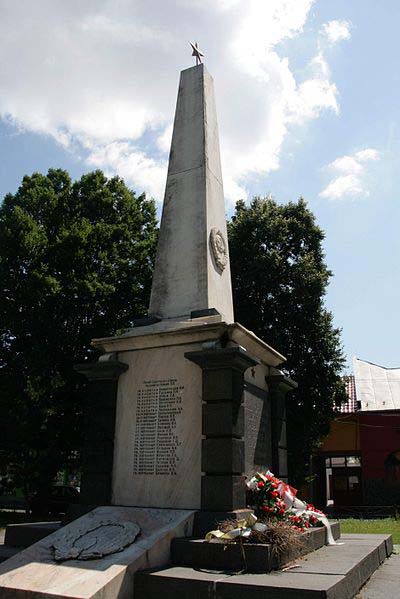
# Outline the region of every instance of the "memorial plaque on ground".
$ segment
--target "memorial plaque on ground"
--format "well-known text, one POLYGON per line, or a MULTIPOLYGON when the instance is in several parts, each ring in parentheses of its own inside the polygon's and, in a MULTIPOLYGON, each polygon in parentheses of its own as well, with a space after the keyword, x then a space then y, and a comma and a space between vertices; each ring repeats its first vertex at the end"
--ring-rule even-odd
POLYGON ((98 508, 24 550, 0 565, 0 599, 67 599, 132 599, 134 595, 134 571, 164 565, 169 559, 171 539, 191 534, 194 512, 183 510, 151 509, 111 506, 98 508))

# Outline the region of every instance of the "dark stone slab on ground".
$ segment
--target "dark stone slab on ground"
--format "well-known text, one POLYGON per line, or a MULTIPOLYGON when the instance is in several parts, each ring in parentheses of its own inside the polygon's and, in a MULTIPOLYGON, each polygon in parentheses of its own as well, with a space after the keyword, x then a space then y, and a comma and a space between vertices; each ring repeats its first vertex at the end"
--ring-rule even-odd
MULTIPOLYGON (((230 543, 214 541, 208 542, 201 539, 175 538, 171 544, 171 555, 172 563, 176 565, 182 565, 194 567, 232 571, 243 571, 258 573, 262 573, 281 568, 285 564, 296 559, 301 555, 305 555, 324 546, 327 541, 325 527, 319 527, 302 534, 302 547, 294 551, 287 551, 280 556, 275 555, 271 546, 267 544, 239 543, 230 543)), ((334 521, 331 525, 334 538, 338 539, 340 535, 340 524, 334 521)))
POLYGON ((210 599, 215 597, 215 593, 216 583, 229 578, 229 575, 222 572, 194 570, 190 568, 182 567, 173 567, 160 570, 145 572, 137 572, 135 575, 135 598, 146 599, 174 598, 185 599, 210 599))
MULTIPOLYGON (((359 535, 353 540, 350 535, 342 535, 343 545, 327 546, 317 550, 298 560, 296 568, 283 572, 274 572, 263 574, 245 574, 176 566, 157 571, 141 572, 135 576, 135 599, 158 599, 163 596, 196 599, 273 599, 353 599, 365 582, 379 566, 387 546, 391 546, 387 535, 359 535)), ((389 599, 400 596, 386 594, 385 599, 389 599)), ((376 599, 372 596, 364 599, 376 599)))
POLYGON ((315 599, 352 599, 357 589, 347 585, 344 576, 334 575, 327 576, 323 574, 305 575, 294 572, 275 572, 268 574, 251 574, 233 577, 229 580, 219 582, 216 586, 216 592, 215 599, 315 599))
POLYGON ((376 571, 366 585, 361 591, 358 597, 361 599, 394 599, 400 596, 400 555, 393 555, 386 563, 382 565, 380 569, 376 571))
POLYGON ((7 525, 5 535, 4 544, 13 547, 21 547, 26 548, 59 529, 61 525, 61 521, 54 521, 52 522, 40 522, 34 523, 12 524, 7 525))
POLYGON ((393 539, 391 535, 387 534, 371 534, 351 533, 347 533, 345 536, 347 540, 351 540, 352 542, 358 540, 360 544, 364 543, 364 544, 380 539, 385 541, 386 553, 388 558, 393 552, 393 539))

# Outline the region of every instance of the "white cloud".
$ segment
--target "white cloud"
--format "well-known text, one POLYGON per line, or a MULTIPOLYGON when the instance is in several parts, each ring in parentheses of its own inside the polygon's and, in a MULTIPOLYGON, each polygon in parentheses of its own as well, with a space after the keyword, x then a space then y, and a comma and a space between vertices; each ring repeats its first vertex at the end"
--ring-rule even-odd
POLYGON ((325 199, 337 200, 347 198, 366 197, 370 194, 369 185, 369 172, 366 167, 366 163, 370 161, 374 162, 380 159, 380 152, 372 148, 367 148, 351 155, 347 155, 337 158, 325 168, 333 173, 333 178, 319 195, 321 197, 325 199))
POLYGON ((374 161, 379 160, 380 156, 380 152, 375 149, 369 148, 366 149, 361 151, 360 151, 355 154, 355 156, 358 160, 362 162, 372 160, 374 161))
POLYGON ((351 22, 344 20, 333 20, 328 22, 323 25, 323 32, 326 36, 329 42, 334 43, 341 41, 350 39, 351 35, 350 31, 351 27, 351 22))
POLYGON ((363 187, 360 178, 355 175, 340 175, 333 179, 319 195, 323 198, 335 200, 345 197, 354 197, 364 195, 368 195, 368 193, 363 187))
POLYGON ((349 156, 345 155, 334 160, 329 166, 331 170, 350 174, 354 175, 359 174, 364 171, 364 167, 357 160, 354 156, 349 156))
POLYGON ((173 127, 172 123, 166 127, 162 133, 157 139, 156 142, 158 147, 162 152, 167 153, 169 152, 170 147, 172 139, 173 127))
POLYGON ((292 97, 291 106, 292 111, 291 120, 298 120, 302 121, 306 118, 317 118, 324 109, 330 109, 337 113, 339 112, 339 107, 337 99, 337 90, 335 85, 330 82, 330 77, 329 68, 326 61, 320 51, 310 64, 312 71, 312 76, 297 87, 297 93, 292 97))
POLYGON ((279 168, 283 143, 292 127, 318 117, 325 111, 339 112, 338 95, 321 48, 309 64, 301 66, 302 78, 298 79, 287 58, 280 55, 280 45, 303 34, 314 0, 191 0, 154 0, 151 4, 132 0, 88 0, 84 2, 56 0, 21 1, 2 5, 0 60, 0 116, 21 128, 50 136, 82 158, 90 166, 99 166, 109 173, 118 173, 139 191, 146 190, 162 200, 179 69, 192 65, 188 40, 197 40, 206 55, 206 62, 215 79, 226 196, 232 201, 246 195, 247 180, 279 168))
POLYGON ((127 181, 131 181, 154 197, 158 198, 162 198, 165 184, 166 162, 162 161, 157 161, 149 157, 144 153, 139 151, 135 151, 128 142, 120 142, 116 141, 109 144, 102 145, 95 148, 89 155, 87 159, 88 164, 94 167, 103 169, 109 174, 117 173, 127 181))

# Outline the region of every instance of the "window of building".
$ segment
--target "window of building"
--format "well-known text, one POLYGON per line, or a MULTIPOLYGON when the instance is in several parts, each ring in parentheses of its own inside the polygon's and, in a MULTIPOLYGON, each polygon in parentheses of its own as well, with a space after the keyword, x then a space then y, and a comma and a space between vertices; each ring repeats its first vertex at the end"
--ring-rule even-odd
POLYGON ((331 459, 331 463, 332 467, 341 467, 345 466, 346 461, 345 463, 346 458, 344 457, 332 457, 331 459))
POLYGON ((361 467, 361 460, 359 456, 339 456, 333 457, 334 456, 326 458, 325 463, 327 468, 336 467, 361 467))
POLYGON ((325 457, 326 489, 327 501, 327 505, 348 506, 362 504, 362 482, 361 459, 359 455, 334 455, 325 457))
POLYGON ((385 463, 385 482, 392 485, 394 484, 399 486, 400 482, 400 450, 392 453, 386 458, 385 463))

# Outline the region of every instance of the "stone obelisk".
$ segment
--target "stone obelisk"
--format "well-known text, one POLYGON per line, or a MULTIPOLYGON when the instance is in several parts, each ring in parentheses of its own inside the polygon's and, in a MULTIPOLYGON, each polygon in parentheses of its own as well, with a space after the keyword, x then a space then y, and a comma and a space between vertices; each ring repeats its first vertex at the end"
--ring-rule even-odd
POLYGON ((213 310, 219 312, 225 322, 233 322, 233 311, 231 281, 217 121, 213 82, 212 78, 202 63, 181 72, 165 194, 150 305, 149 314, 164 319, 185 317, 213 310))
MULTIPOLYGON (((93 340, 93 344, 103 351, 101 372, 113 380, 116 412, 113 450, 112 469, 104 478, 104 495, 117 505, 228 511, 244 506, 244 473, 261 464, 271 464, 271 440, 264 427, 269 409, 261 405, 267 392, 266 376, 285 358, 233 320, 233 305, 218 133, 213 80, 202 63, 181 72, 163 209, 148 318, 135 323, 134 327, 120 337, 93 340), (258 395, 251 399, 245 388, 245 377, 249 377, 258 395), (253 423, 247 427, 244 402, 248 404, 253 423), (258 430, 265 437, 264 441, 257 441, 258 430), (248 439, 244 440, 246 426, 248 439)), ((99 480, 97 469, 100 458, 89 463, 86 480, 99 480)), ((93 484, 83 484, 83 489, 94 489, 93 484)))

